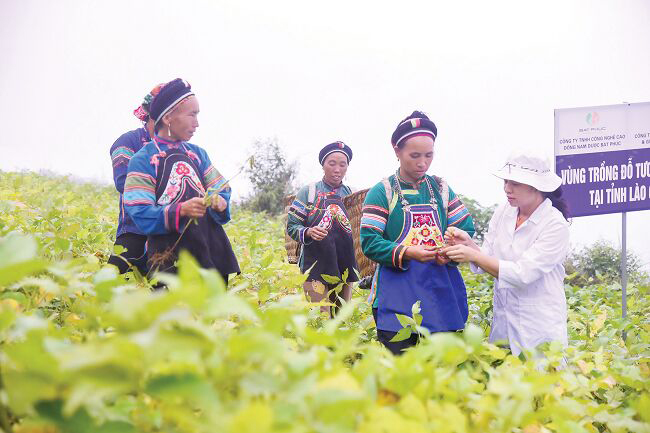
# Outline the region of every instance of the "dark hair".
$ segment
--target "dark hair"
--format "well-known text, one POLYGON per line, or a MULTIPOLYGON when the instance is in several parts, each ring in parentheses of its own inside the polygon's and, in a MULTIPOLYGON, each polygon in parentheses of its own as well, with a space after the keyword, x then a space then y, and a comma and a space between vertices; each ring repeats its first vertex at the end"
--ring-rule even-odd
POLYGON ((569 209, 568 204, 562 196, 562 187, 558 187, 557 189, 551 192, 542 192, 543 196, 551 200, 553 206, 561 212, 564 218, 568 221, 569 213, 569 209))

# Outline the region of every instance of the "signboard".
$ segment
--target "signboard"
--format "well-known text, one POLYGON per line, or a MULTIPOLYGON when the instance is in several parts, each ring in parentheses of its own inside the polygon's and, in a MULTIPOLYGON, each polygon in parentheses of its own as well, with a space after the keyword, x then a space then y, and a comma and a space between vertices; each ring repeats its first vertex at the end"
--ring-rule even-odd
POLYGON ((562 179, 563 194, 569 205, 569 212, 572 217, 601 214, 626 212, 650 209, 650 102, 602 106, 561 109, 555 109, 555 152, 556 172, 562 179))

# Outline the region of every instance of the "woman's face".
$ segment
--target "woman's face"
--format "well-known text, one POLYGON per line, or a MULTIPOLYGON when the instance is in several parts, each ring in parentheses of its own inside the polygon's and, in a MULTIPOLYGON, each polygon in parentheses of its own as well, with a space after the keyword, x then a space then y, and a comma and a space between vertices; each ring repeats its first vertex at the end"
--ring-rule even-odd
POLYGON ((326 157, 323 166, 324 178, 327 183, 333 186, 338 186, 342 181, 348 169, 348 161, 346 155, 340 152, 334 152, 326 157))
POLYGON ((189 141, 200 124, 198 122, 199 104, 197 98, 194 96, 190 96, 179 104, 169 115, 168 120, 169 129, 171 133, 171 138, 176 140, 185 141, 189 141))
POLYGON ((433 153, 434 142, 433 138, 429 136, 416 136, 407 140, 402 148, 395 149, 395 152, 400 162, 400 169, 401 175, 411 181, 416 181, 425 175, 429 168, 432 162, 434 151, 433 153))
POLYGON ((522 207, 527 208, 536 203, 539 198, 540 192, 532 186, 510 180, 504 180, 504 191, 506 194, 508 202, 511 206, 520 208, 522 207))

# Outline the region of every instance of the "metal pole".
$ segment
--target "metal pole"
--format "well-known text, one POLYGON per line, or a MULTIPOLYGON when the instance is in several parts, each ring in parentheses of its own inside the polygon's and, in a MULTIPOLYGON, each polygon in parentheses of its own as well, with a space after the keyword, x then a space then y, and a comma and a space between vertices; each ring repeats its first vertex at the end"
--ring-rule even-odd
MULTIPOLYGON (((626 239, 626 213, 625 210, 622 214, 622 236, 621 269, 621 273, 622 279, 621 283, 622 287, 622 317, 624 320, 627 316, 627 295, 626 291, 627 287, 627 262, 626 239)), ((622 334, 623 340, 626 341, 626 331, 624 330, 622 334)))

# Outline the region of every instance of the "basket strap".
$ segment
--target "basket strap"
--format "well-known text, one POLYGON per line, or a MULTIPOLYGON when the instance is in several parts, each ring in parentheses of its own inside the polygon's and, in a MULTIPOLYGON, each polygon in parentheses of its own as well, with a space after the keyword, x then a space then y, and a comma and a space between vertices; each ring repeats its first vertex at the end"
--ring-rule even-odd
POLYGON ((391 208, 392 206, 393 192, 391 183, 390 182, 388 178, 387 177, 382 179, 382 183, 384 187, 385 191, 386 199, 387 199, 389 214, 392 210, 391 208))
POLYGON ((442 203, 445 210, 445 216, 448 216, 449 191, 449 187, 447 182, 441 177, 433 176, 438 186, 442 199, 443 203, 442 203))
POLYGON ((310 205, 314 203, 316 194, 316 182, 313 182, 309 184, 308 188, 308 200, 307 205, 310 205))

